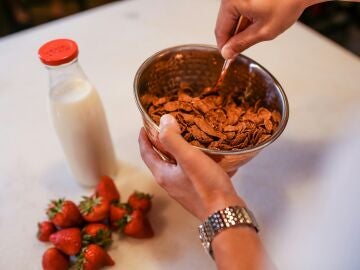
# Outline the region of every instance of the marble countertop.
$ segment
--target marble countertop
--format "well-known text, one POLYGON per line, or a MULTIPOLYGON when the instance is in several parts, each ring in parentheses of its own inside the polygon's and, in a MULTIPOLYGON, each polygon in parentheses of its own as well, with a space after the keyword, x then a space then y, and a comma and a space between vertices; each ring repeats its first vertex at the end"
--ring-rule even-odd
MULTIPOLYGON (((50 121, 47 104, 48 86, 48 74, 37 58, 37 49, 48 40, 61 37, 71 38, 77 41, 80 49, 79 60, 86 73, 99 92, 104 103, 113 140, 120 163, 120 169, 116 182, 124 198, 134 189, 155 193, 154 204, 150 217, 157 237, 149 240, 119 239, 109 251, 118 264, 112 269, 215 269, 213 262, 203 251, 197 235, 197 226, 199 222, 168 197, 155 183, 140 157, 138 149, 137 136, 142 123, 133 95, 132 82, 137 69, 144 60, 155 52, 170 46, 191 43, 215 44, 214 28, 219 2, 211 0, 151 0, 134 0, 114 3, 53 22, 0 39, 0 230, 1 234, 0 255, 0 269, 40 269, 41 257, 47 246, 36 240, 37 222, 45 218, 44 211, 49 200, 63 196, 78 201, 83 194, 90 194, 91 190, 80 187, 67 170, 63 154, 50 121)), ((293 223, 299 219, 304 208, 324 202, 321 192, 328 177, 326 172, 332 163, 327 159, 337 153, 332 150, 340 130, 339 124, 349 120, 349 108, 360 105, 360 63, 359 58, 301 24, 296 24, 274 41, 258 44, 244 53, 263 65, 277 78, 284 88, 290 102, 290 117, 288 125, 281 137, 252 161, 240 169, 233 180, 239 193, 244 197, 257 217, 262 230, 261 235, 270 254, 280 269, 296 269, 291 266, 296 255, 289 250, 288 241, 295 241, 297 232, 293 223)), ((360 173, 351 176, 360 178, 360 173)))

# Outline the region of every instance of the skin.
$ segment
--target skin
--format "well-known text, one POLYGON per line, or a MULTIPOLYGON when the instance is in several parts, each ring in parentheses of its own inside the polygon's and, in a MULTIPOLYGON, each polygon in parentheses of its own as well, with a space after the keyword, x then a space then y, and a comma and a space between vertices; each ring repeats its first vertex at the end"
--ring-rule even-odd
MULTIPOLYGON (((159 139, 163 146, 176 160, 177 164, 171 164, 162 160, 154 150, 143 128, 139 136, 140 151, 142 158, 154 176, 157 183, 167 191, 169 195, 202 222, 210 215, 216 211, 231 205, 246 206, 245 201, 238 196, 231 182, 230 177, 222 168, 206 155, 186 142, 180 135, 180 131, 175 119, 170 115, 165 115, 161 118, 159 139)), ((231 58, 253 45, 260 42, 273 39, 294 24, 306 7, 325 1, 303 0, 222 0, 217 20, 215 32, 217 44, 224 58, 231 58), (234 30, 242 14, 251 22, 243 31, 233 36, 234 30)), ((257 233, 251 227, 237 226, 223 231, 216 236, 212 243, 216 263, 219 270, 270 270, 275 268, 265 250, 257 233)))
POLYGON ((144 130, 141 130, 139 140, 141 156, 145 163, 151 171, 159 185, 163 187, 169 194, 173 198, 191 213, 192 213, 201 220, 205 220, 209 215, 223 207, 233 204, 238 205, 245 205, 244 201, 238 197, 229 177, 222 168, 211 159, 199 150, 189 145, 182 137, 176 121, 171 115, 166 115, 161 118, 159 139, 166 150, 173 155, 178 164, 172 164, 162 160, 158 154, 153 149, 151 143, 148 139, 144 130))
MULTIPOLYGON (((326 2, 322 0, 273 0, 269 1, 263 0, 222 0, 217 19, 215 30, 215 34, 218 47, 221 51, 222 56, 226 59, 231 58, 248 48, 257 43, 273 39, 282 33, 295 23, 302 13, 304 9, 314 4, 326 2), (234 30, 241 15, 246 17, 251 23, 246 29, 233 36, 234 30)), ((360 0, 356 0, 353 2, 360 2, 360 0)))
MULTIPOLYGON (((141 130, 139 138, 140 152, 143 160, 154 176, 157 183, 166 190, 168 194, 202 222, 210 215, 216 211, 231 205, 246 206, 244 200, 238 196, 232 184, 229 176, 223 169, 204 153, 188 144, 181 136, 179 127, 175 119, 170 115, 165 115, 161 118, 160 125, 160 132, 159 139, 163 146, 176 160, 178 164, 172 164, 162 160, 152 147, 152 145, 147 136, 144 129, 141 130)), ((212 244, 218 269, 266 269, 272 269, 272 266, 258 235, 254 229, 246 227, 238 227, 221 232, 215 237, 212 244)))

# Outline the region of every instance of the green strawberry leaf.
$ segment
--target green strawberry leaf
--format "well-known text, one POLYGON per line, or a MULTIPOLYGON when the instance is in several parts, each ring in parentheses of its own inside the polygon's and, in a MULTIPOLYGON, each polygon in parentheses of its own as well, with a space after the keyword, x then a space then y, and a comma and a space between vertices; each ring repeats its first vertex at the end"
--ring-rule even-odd
POLYGON ((56 214, 61 212, 62 210, 63 205, 65 201, 65 198, 61 198, 57 200, 52 200, 48 210, 47 213, 48 216, 51 221, 55 216, 56 214))
POLYGON ((129 223, 131 221, 131 217, 128 215, 126 215, 126 216, 122 218, 117 221, 116 220, 116 224, 120 231, 122 231, 128 222, 129 223))
POLYGON ((102 199, 101 197, 92 197, 82 196, 83 200, 81 201, 79 205, 79 209, 81 213, 81 214, 85 215, 91 213, 93 210, 93 208, 101 203, 102 199))

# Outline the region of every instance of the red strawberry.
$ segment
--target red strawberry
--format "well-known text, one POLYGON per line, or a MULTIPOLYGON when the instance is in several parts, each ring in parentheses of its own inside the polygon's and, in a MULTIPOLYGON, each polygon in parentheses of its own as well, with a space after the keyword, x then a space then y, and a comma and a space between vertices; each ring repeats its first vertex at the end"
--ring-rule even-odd
POLYGON ((48 221, 44 221, 40 223, 38 223, 38 228, 37 237, 40 241, 44 242, 48 242, 49 240, 50 235, 56 232, 56 228, 52 222, 48 221))
POLYGON ((110 203, 117 202, 120 200, 120 194, 115 185, 113 180, 109 177, 107 176, 103 176, 98 184, 96 188, 96 195, 104 198, 108 200, 110 203))
POLYGON ((99 246, 95 244, 90 244, 82 250, 82 252, 77 258, 75 265, 75 269, 80 270, 97 270, 102 268, 102 267, 115 265, 115 263, 105 250, 103 249, 99 246))
POLYGON ((75 204, 71 201, 63 199, 58 199, 60 200, 53 200, 49 206, 47 212, 47 214, 49 218, 54 224, 55 225, 62 228, 74 227, 79 226, 81 225, 83 221, 80 213, 79 210, 75 204))
POLYGON ((140 192, 135 191, 129 198, 128 201, 129 205, 134 209, 140 210, 146 213, 149 211, 150 211, 152 204, 151 202, 152 196, 148 194, 140 192))
POLYGON ((83 237, 83 244, 86 245, 93 243, 105 248, 109 247, 112 242, 110 229, 105 225, 101 223, 93 223, 85 226, 82 231, 83 237))
POLYGON ((128 204, 114 204, 110 206, 110 225, 113 230, 120 229, 121 229, 124 227, 127 222, 127 215, 131 213, 132 209, 131 208, 128 204))
POLYGON ((81 232, 79 228, 67 228, 69 229, 64 229, 59 231, 55 233, 50 236, 50 240, 55 246, 57 248, 63 252, 68 255, 74 255, 80 252, 82 244, 81 236, 81 232))
POLYGON ((123 230, 123 233, 129 236, 137 238, 150 238, 154 236, 153 230, 149 221, 143 212, 139 210, 134 210, 130 216, 127 216, 128 221, 123 230))
POLYGON ((84 196, 83 198, 84 200, 80 202, 79 208, 83 218, 87 221, 90 222, 98 222, 104 219, 108 216, 110 208, 110 206, 109 201, 105 199, 102 197, 94 196, 90 197, 86 197, 84 196))
POLYGON ((42 260, 42 266, 44 270, 68 270, 70 265, 69 258, 57 249, 53 247, 48 249, 47 249, 43 255, 42 260))

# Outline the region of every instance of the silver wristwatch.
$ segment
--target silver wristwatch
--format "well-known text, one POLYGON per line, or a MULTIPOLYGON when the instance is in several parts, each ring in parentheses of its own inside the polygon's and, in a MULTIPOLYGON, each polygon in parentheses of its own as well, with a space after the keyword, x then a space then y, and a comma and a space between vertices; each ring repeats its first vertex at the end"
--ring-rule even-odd
POLYGON ((208 217, 203 224, 198 227, 201 241, 203 246, 208 253, 213 257, 213 252, 211 247, 211 243, 214 237, 221 231, 234 226, 248 226, 253 228, 257 232, 259 231, 258 226, 254 217, 251 211, 244 207, 235 206, 231 206, 216 212, 208 217))

